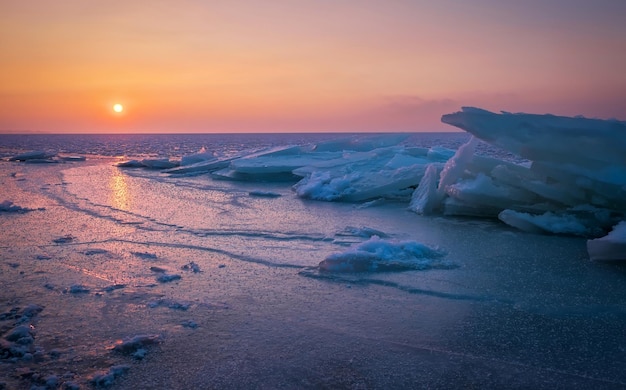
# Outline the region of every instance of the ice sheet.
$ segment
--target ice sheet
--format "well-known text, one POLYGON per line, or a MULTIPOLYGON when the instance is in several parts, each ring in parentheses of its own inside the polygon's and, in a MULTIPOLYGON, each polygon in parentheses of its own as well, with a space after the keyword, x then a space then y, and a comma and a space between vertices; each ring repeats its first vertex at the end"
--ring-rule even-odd
MULTIPOLYGON (((485 145, 474 141, 459 153, 436 146, 403 144, 388 136, 350 141, 238 149, 173 170, 122 169, 113 165, 122 159, 115 157, 37 166, 0 160, 0 181, 7 210, 15 205, 33 212, 0 212, 0 273, 2 280, 0 323, 0 370, 8 367, 13 374, 1 379, 10 388, 110 385, 131 388, 326 388, 363 387, 596 388, 625 386, 623 329, 626 301, 624 266, 587 261, 590 257, 600 260, 623 258, 623 208, 610 206, 615 186, 547 163, 525 162, 476 155, 485 145), (500 213, 548 220, 549 231, 567 220, 566 225, 612 231, 608 238, 588 241, 581 237, 527 234, 494 219, 456 218, 468 215, 496 215, 500 213), (291 173, 293 182, 327 172, 328 182, 344 181, 340 202, 318 202, 297 196, 290 183, 276 181, 287 169, 305 163, 291 173), (234 175, 247 175, 248 181, 215 180, 212 176, 176 170, 201 168, 205 172, 226 169, 234 175), (365 203, 349 203, 354 193, 365 203)), ((136 161, 169 155, 158 149, 136 161)), ((318 185, 321 190, 333 190, 333 185, 318 185)))

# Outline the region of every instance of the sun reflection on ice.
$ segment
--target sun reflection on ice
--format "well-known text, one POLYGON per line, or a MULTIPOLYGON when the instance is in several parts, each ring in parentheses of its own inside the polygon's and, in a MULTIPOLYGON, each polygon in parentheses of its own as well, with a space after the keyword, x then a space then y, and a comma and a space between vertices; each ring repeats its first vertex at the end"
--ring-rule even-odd
POLYGON ((111 204, 114 208, 125 211, 129 211, 131 204, 130 195, 126 176, 118 170, 115 170, 109 181, 110 195, 111 204))

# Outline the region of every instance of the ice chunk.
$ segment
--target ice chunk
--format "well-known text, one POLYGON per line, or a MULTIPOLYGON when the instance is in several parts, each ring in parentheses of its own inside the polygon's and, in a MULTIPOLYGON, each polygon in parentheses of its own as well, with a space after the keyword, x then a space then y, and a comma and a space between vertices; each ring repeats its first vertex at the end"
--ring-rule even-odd
POLYGON ((352 226, 348 226, 342 231, 337 233, 336 236, 348 236, 368 238, 375 236, 382 238, 388 237, 387 234, 379 230, 369 227, 365 226, 357 227, 352 226))
POLYGON ((613 230, 607 235, 603 237, 587 241, 587 250, 591 260, 626 260, 626 221, 622 221, 614 226, 613 230))
POLYGON ((6 340, 11 341, 17 341, 21 339, 25 339, 30 338, 29 340, 32 342, 31 332, 29 327, 24 325, 20 325, 12 329, 5 337, 6 340))
POLYGON ((63 244, 72 242, 77 238, 68 233, 67 235, 59 237, 53 240, 53 242, 59 244, 63 244))
POLYGON ((230 162, 234 158, 224 158, 220 159, 216 158, 211 160, 201 161, 187 165, 164 170, 164 173, 180 175, 182 174, 197 173, 202 173, 209 172, 227 167, 230 162))
POLYGON ((57 154, 44 151, 29 151, 31 152, 26 152, 9 158, 9 161, 18 161, 39 160, 46 160, 55 156, 57 154))
POLYGON ((455 183, 464 173, 467 166, 473 157, 476 145, 478 142, 477 138, 472 137, 468 142, 460 147, 454 155, 453 157, 448 160, 440 174, 439 184, 436 192, 442 197, 446 191, 447 187, 455 183))
POLYGON ((176 161, 173 161, 167 158, 154 158, 152 159, 144 159, 140 160, 132 159, 127 161, 119 162, 115 164, 116 167, 125 168, 144 168, 160 170, 166 170, 178 167, 180 163, 176 161))
POLYGON ((534 171, 525 167, 517 166, 509 166, 499 165, 492 170, 492 177, 501 183, 524 190, 535 195, 534 197, 529 196, 526 203, 532 203, 540 200, 557 202, 563 205, 573 206, 581 203, 585 203, 584 196, 580 194, 580 189, 567 187, 564 184, 540 178, 534 171))
POLYGON ((172 274, 164 273, 157 277, 157 281, 162 283, 166 283, 181 279, 181 275, 177 274, 172 274))
POLYGON ((196 263, 193 261, 190 262, 186 264, 181 267, 182 270, 191 271, 194 273, 198 273, 201 272, 200 266, 196 263))
MULTIPOLYGON (((474 215, 486 215, 499 211, 499 218, 508 224, 526 231, 595 236, 606 230, 606 219, 580 209, 587 206, 597 209, 611 210, 614 216, 626 217, 626 122, 583 118, 572 118, 547 115, 496 113, 474 108, 464 108, 461 112, 442 116, 442 121, 464 129, 482 140, 505 149, 531 161, 530 167, 503 162, 497 165, 480 156, 467 161, 464 172, 457 168, 453 177, 443 182, 448 173, 442 171, 439 189, 445 188, 444 214, 470 213, 474 215)), ((458 162, 459 151, 446 165, 451 167, 458 162)))
POLYGON ((419 214, 428 214, 438 207, 440 199, 437 193, 437 189, 439 172, 437 165, 433 163, 428 165, 424 174, 418 186, 413 193, 409 207, 409 209, 419 214))
POLYGON ((572 235, 585 236, 597 236, 603 234, 603 230, 601 224, 596 220, 577 216, 576 213, 563 211, 558 213, 549 211, 539 215, 534 215, 523 212, 518 212, 511 210, 504 210, 497 217, 507 224, 524 231, 538 233, 548 233, 572 235))
POLYGON ((319 270, 337 272, 367 272, 413 270, 422 270, 444 266, 449 268, 450 264, 439 260, 446 255, 444 251, 432 248, 414 241, 403 241, 399 242, 383 240, 375 236, 366 241, 350 248, 346 252, 332 254, 319 264, 319 270))
POLYGON ((261 156, 267 154, 273 154, 276 156, 280 156, 282 150, 289 150, 293 148, 293 146, 282 146, 280 147, 266 148, 261 150, 249 151, 245 151, 226 157, 217 157, 203 161, 194 162, 190 161, 190 164, 169 169, 164 170, 163 173, 176 174, 201 173, 212 172, 226 168, 230 165, 232 161, 245 157, 252 158, 261 156))
MULTIPOLYGON (((241 173, 254 174, 266 174, 289 173, 295 169, 319 160, 327 160, 329 155, 326 153, 307 153, 306 149, 302 147, 295 147, 290 147, 273 149, 264 153, 246 156, 232 161, 230 165, 231 169, 241 173)), ((336 157, 336 154, 331 154, 332 158, 336 157)))
POLYGON ((107 372, 101 372, 96 374, 91 378, 90 382, 97 388, 106 388, 112 386, 116 378, 120 377, 130 370, 130 366, 126 365, 116 365, 111 367, 107 372))
MULTIPOLYGON (((418 185, 424 173, 428 160, 411 158, 406 156, 398 157, 398 154, 403 154, 403 149, 387 148, 364 153, 344 155, 341 162, 337 161, 331 162, 336 166, 320 170, 311 169, 310 175, 304 178, 293 187, 297 194, 301 197, 319 200, 332 201, 337 200, 353 202, 358 202, 381 197, 393 196, 401 190, 418 185), (411 165, 405 166, 399 166, 402 161, 411 165)), ((293 173, 303 174, 303 170, 297 170, 293 173)))
POLYGON ((90 291, 90 289, 83 285, 79 284, 76 284, 71 286, 66 290, 65 291, 72 294, 78 294, 89 293, 90 291))
POLYGON ((7 212, 24 213, 29 211, 33 211, 31 209, 20 207, 22 206, 15 205, 12 201, 8 200, 3 200, 5 201, 0 202, 0 212, 7 212))
POLYGON ((434 146, 429 149, 427 153, 427 157, 429 160, 436 161, 445 162, 455 155, 455 150, 453 150, 438 146, 434 146))
POLYGON ((446 193, 450 196, 462 202, 471 204, 499 209, 501 210, 513 204, 528 201, 528 194, 520 190, 504 185, 498 185, 488 176, 480 172, 474 179, 467 179, 449 186, 446 189, 446 193))
POLYGON ((209 161, 213 161, 217 159, 213 153, 206 151, 206 148, 202 147, 199 152, 194 154, 188 155, 182 157, 180 162, 180 166, 186 166, 199 163, 209 161))
POLYGON ((552 115, 520 114, 505 113, 497 114, 481 109, 464 107, 461 112, 443 115, 441 121, 458 127, 491 144, 501 147, 529 160, 596 168, 599 164, 604 165, 626 167, 626 122, 610 120, 564 117, 552 115))
MULTIPOLYGON (((347 194, 350 189, 350 183, 351 177, 334 178, 330 176, 330 172, 314 172, 307 178, 303 179, 293 187, 297 194, 301 197, 317 200, 332 201, 336 200, 347 194)), ((354 178, 357 174, 351 176, 354 178)))
POLYGON ((182 326, 188 328, 195 329, 199 326, 198 325, 195 321, 191 320, 186 320, 181 323, 182 326))
POLYGON ((129 339, 117 341, 115 346, 113 348, 114 351, 119 352, 125 354, 131 354, 137 351, 138 349, 143 348, 149 345, 157 344, 161 342, 161 336, 157 334, 149 334, 145 335, 137 335, 129 339))
POLYGON ((151 169, 170 169, 178 166, 180 164, 178 163, 170 160, 166 158, 161 158, 163 159, 143 159, 141 162, 144 168, 145 167, 151 169))
POLYGON ((140 161, 136 160, 128 160, 130 161, 125 161, 115 164, 116 167, 125 168, 142 168, 146 166, 140 161))

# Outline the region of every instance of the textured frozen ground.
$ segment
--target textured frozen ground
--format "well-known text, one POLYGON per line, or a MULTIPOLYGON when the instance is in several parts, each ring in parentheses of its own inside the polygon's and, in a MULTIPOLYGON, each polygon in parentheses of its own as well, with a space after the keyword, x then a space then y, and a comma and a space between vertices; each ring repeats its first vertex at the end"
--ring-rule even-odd
POLYGON ((626 318, 626 269, 621 265, 589 262, 585 239, 523 233, 489 221, 423 216, 407 211, 405 203, 381 202, 372 207, 301 200, 284 184, 219 182, 207 176, 171 178, 149 170, 127 174, 112 166, 113 159, 90 159, 86 162, 46 165, 0 162, 2 197, 31 212, 0 214, 0 276, 2 280, 0 327, 4 341, 19 325, 30 325, 32 341, 23 346, 33 356, 0 358, 0 380, 9 388, 28 388, 55 380, 88 388, 94 383, 112 383, 113 388, 446 388, 625 388, 626 336, 622 327, 626 318), (321 261, 367 242, 374 232, 388 242, 416 242, 445 251, 446 266, 385 273, 328 273, 316 268, 321 261), (43 310, 29 317, 23 314, 28 305, 40 305, 43 310), (158 280, 162 274, 181 276, 166 283, 158 280), (271 197, 250 196, 255 191, 280 195, 271 197))

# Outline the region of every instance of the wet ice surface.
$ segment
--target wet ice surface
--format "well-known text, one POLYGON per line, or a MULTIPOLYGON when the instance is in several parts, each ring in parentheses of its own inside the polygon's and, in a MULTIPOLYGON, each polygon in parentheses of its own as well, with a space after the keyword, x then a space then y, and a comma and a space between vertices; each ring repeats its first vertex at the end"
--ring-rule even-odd
POLYGON ((234 183, 203 176, 173 178, 155 171, 123 171, 113 166, 113 158, 78 163, 38 166, 0 162, 0 180, 4 198, 32 212, 0 214, 1 279, 0 324, 2 335, 0 370, 7 388, 28 388, 54 382, 90 388, 94 384, 116 388, 404 388, 416 387, 545 388, 626 387, 626 335, 622 327, 626 318, 626 269, 620 265, 589 262, 584 239, 522 233, 494 221, 421 216, 408 211, 405 204, 384 201, 366 209, 357 204, 304 201, 282 183, 234 183), (417 268, 398 272, 325 272, 317 267, 320 262, 370 241, 373 235, 392 243, 417 242, 446 252, 435 260, 449 266, 417 268), (180 276, 168 281, 157 280, 164 275, 180 276), (281 196, 256 196, 253 192, 281 196))

